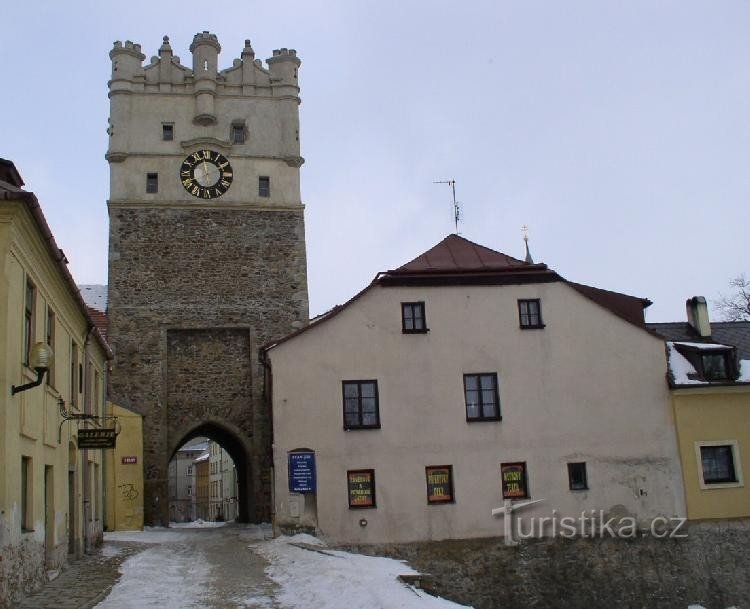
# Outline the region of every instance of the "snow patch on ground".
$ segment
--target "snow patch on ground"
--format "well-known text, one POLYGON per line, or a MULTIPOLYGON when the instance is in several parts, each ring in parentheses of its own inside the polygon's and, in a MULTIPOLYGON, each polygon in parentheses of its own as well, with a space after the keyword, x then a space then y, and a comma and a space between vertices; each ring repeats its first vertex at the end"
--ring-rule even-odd
POLYGON ((178 523, 174 522, 170 522, 170 528, 210 528, 221 527, 226 526, 227 522, 223 521, 205 521, 201 519, 190 522, 178 523))
POLYGON ((431 596, 420 590, 404 584, 397 579, 399 575, 415 575, 419 573, 403 562, 387 558, 365 556, 339 551, 325 549, 325 545, 317 538, 302 534, 291 537, 282 537, 252 546, 253 550, 259 553, 271 563, 266 569, 267 575, 281 587, 276 598, 281 606, 293 609, 351 609, 354 605, 358 609, 455 609, 465 607, 444 599, 431 596), (320 551, 304 549, 291 544, 315 545, 320 551))
POLYGON ((96 609, 124 609, 145 608, 174 609, 202 609, 206 607, 203 596, 209 581, 210 568, 205 560, 192 549, 189 556, 185 556, 186 549, 181 550, 171 545, 162 547, 155 546, 131 557, 123 564, 121 579, 112 589, 107 598, 96 606, 96 609))
POLYGON ((104 541, 140 542, 153 544, 175 542, 180 542, 189 539, 189 533, 184 532, 162 527, 146 527, 141 531, 130 531, 104 532, 104 541))

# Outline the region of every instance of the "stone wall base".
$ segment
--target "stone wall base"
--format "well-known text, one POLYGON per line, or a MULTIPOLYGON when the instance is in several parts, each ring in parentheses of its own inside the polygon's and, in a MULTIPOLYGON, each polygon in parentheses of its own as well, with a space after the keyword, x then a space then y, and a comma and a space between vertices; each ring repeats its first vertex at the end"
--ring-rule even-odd
POLYGON ((548 607, 558 609, 579 609, 589 607, 684 609, 695 602, 709 609, 725 609, 732 606, 750 607, 750 579, 747 574, 750 561, 750 519, 693 523, 686 527, 687 539, 659 539, 649 536, 629 540, 606 538, 544 539, 526 541, 515 547, 506 547, 500 538, 370 546, 346 546, 351 550, 370 555, 383 555, 407 560, 416 569, 432 576, 423 579, 423 584, 428 592, 480 609, 548 607))
POLYGON ((46 582, 45 549, 43 543, 28 539, 24 539, 19 544, 3 546, 0 550, 0 609, 8 609, 12 606, 12 600, 20 594, 27 594, 38 588, 46 582))

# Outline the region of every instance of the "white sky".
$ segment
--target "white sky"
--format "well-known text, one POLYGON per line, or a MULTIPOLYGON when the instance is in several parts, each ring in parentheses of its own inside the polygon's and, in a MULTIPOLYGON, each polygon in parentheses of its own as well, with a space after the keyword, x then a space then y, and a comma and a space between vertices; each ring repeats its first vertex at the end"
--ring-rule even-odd
POLYGON ((697 294, 714 300, 733 276, 750 271, 748 240, 750 113, 750 1, 493 1, 479 2, 386 0, 322 2, 195 1, 59 2, 5 2, 0 10, 3 91, 0 95, 0 156, 13 160, 42 207, 78 283, 106 283, 108 166, 104 159, 107 143, 109 51, 115 39, 140 42, 147 57, 155 55, 165 33, 184 64, 191 65, 189 45, 196 31, 216 32, 223 47, 219 67, 228 67, 250 37, 258 58, 266 59, 278 47, 296 48, 301 59, 302 194, 306 209, 310 311, 315 315, 351 297, 379 271, 399 266, 453 232, 449 187, 431 182, 455 177, 464 218, 459 230, 466 238, 522 258, 521 224, 529 224, 532 255, 571 280, 652 299, 648 321, 684 321, 684 299, 697 294))

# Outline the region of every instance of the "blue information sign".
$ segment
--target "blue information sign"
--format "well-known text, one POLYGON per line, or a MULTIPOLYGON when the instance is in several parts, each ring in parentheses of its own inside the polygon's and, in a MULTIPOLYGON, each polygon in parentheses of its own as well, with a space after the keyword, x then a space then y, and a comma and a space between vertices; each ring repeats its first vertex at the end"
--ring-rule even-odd
POLYGON ((311 452, 288 453, 288 466, 289 488, 290 492, 303 493, 316 493, 315 453, 311 452))

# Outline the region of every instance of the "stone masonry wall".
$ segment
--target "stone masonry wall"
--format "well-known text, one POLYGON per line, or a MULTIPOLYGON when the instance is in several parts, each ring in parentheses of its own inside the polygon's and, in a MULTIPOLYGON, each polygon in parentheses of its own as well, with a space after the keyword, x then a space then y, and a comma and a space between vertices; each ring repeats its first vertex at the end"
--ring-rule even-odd
POLYGON ((258 359, 258 348, 267 341, 284 335, 308 321, 303 212, 208 208, 128 208, 115 206, 110 209, 109 336, 115 356, 111 382, 113 401, 144 415, 145 524, 168 524, 168 461, 192 429, 206 422, 229 434, 243 447, 251 475, 250 497, 240 498, 251 506, 250 520, 267 520, 270 512, 270 417, 263 399, 263 368, 258 359))
POLYGON ((44 544, 33 540, 25 539, 21 543, 3 546, 0 550, 0 609, 5 609, 13 606, 12 599, 19 594, 28 593, 40 587, 46 580, 45 555, 44 544))
POLYGON ((431 593, 480 609, 521 609, 538 607, 560 609, 602 608, 615 607, 619 609, 685 609, 693 603, 712 609, 750 606, 750 520, 695 523, 688 526, 686 539, 658 539, 649 536, 631 540, 604 538, 549 539, 527 541, 516 547, 504 547, 502 538, 359 547, 350 548, 365 554, 382 555, 408 560, 414 568, 433 577, 426 578, 424 587, 431 593))

